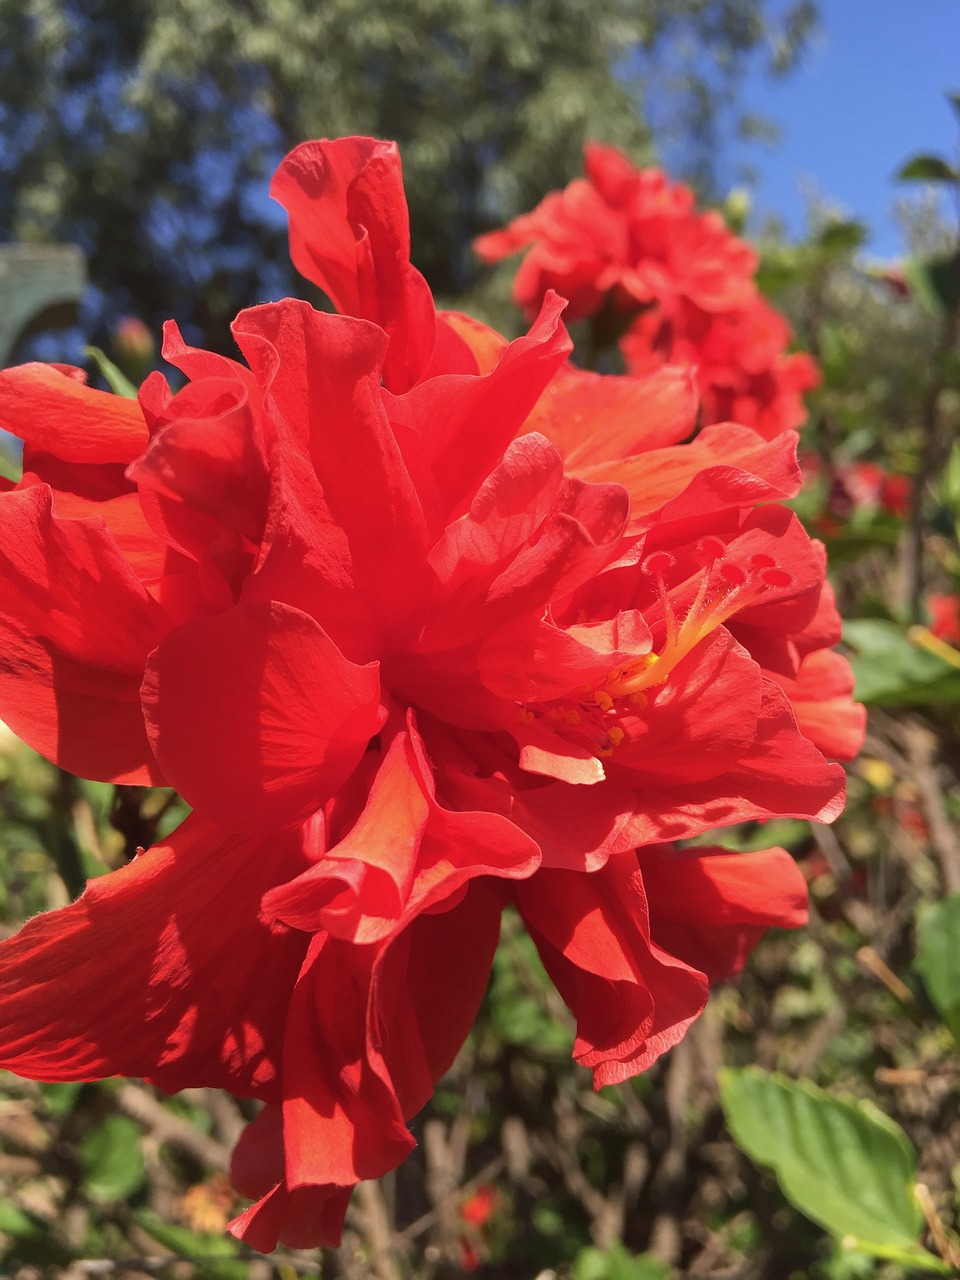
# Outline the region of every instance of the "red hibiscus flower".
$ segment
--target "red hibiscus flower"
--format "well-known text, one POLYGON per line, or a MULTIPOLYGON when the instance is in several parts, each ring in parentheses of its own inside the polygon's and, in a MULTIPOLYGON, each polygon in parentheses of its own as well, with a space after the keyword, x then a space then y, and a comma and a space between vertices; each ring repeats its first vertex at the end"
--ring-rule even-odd
POLYGON ((568 299, 571 321, 595 314, 609 298, 615 309, 628 314, 654 302, 669 313, 686 298, 707 310, 727 310, 754 298, 755 253, 727 229, 719 213, 697 213, 692 191, 655 169, 636 170, 622 153, 610 146, 589 143, 585 149, 585 178, 572 181, 563 192, 550 193, 535 210, 514 220, 507 228, 477 238, 474 248, 483 259, 491 263, 531 245, 515 278, 513 297, 528 316, 535 315, 548 291, 554 290, 568 299))
POLYGON ((830 514, 844 520, 848 519, 856 509, 879 509, 902 520, 908 515, 911 489, 910 476, 889 472, 879 464, 872 461, 856 461, 836 465, 833 470, 828 500, 828 510, 830 514))
POLYGON ((705 423, 732 421, 749 426, 767 439, 802 425, 807 416, 802 396, 819 384, 819 370, 807 353, 786 354, 791 335, 786 319, 759 296, 743 307, 722 312, 709 312, 686 300, 670 317, 655 309, 638 317, 620 343, 627 368, 636 373, 653 371, 665 361, 693 366, 704 418, 705 423))
POLYGON ((843 777, 799 725, 792 703, 807 655, 827 646, 822 555, 790 512, 770 501, 797 488, 789 441, 769 445, 745 428, 716 429, 683 446, 690 385, 682 378, 591 380, 564 365, 569 346, 552 298, 529 333, 482 365, 459 320, 439 315, 412 265, 396 148, 367 139, 299 147, 284 163, 274 186, 290 210, 294 260, 351 315, 328 315, 292 299, 242 312, 233 328, 245 364, 187 347, 169 327, 163 353, 188 379, 177 395, 152 374, 134 404, 88 389, 71 372, 29 365, 0 374, 0 420, 25 440, 25 479, 0 497, 0 712, 26 740, 72 772, 113 782, 168 782, 195 810, 167 841, 90 885, 78 903, 33 920, 0 947, 0 1063, 42 1081, 138 1074, 166 1089, 215 1084, 266 1103, 235 1152, 236 1184, 257 1201, 232 1227, 258 1249, 337 1240, 352 1185, 396 1166, 413 1145, 405 1122, 422 1107, 466 1036, 485 987, 504 904, 515 903, 577 1023, 576 1057, 604 1085, 642 1070, 679 1038, 705 1002, 708 981, 735 971, 763 928, 803 921, 805 882, 782 849, 742 857, 715 850, 677 851, 673 842, 725 824, 784 815, 832 818, 842 805, 843 777), (608 422, 590 451, 582 419, 608 422), (647 406, 644 425, 628 425, 631 396, 647 406))
POLYGON ((648 374, 667 363, 694 367, 704 423, 734 421, 752 428, 766 438, 801 425, 806 415, 801 395, 819 384, 819 372, 810 355, 785 353, 791 337, 787 321, 757 294, 754 278, 757 261, 752 249, 727 229, 719 213, 696 211, 691 189, 670 181, 657 169, 636 170, 617 149, 591 144, 585 148, 585 177, 548 196, 534 211, 474 242, 478 254, 491 262, 528 247, 514 282, 514 300, 529 315, 535 314, 548 290, 555 290, 570 301, 569 318, 595 317, 599 325, 608 307, 630 328, 619 344, 629 371, 648 374))

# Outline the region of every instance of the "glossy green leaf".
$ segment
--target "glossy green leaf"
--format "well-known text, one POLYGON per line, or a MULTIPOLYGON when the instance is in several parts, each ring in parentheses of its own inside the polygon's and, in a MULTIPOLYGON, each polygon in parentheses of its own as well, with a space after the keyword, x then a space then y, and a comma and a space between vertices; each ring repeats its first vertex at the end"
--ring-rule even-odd
POLYGON ((843 633, 844 642, 855 651, 851 663, 856 679, 855 694, 858 700, 875 705, 924 705, 960 702, 960 672, 939 657, 920 647, 910 639, 906 630, 894 622, 882 619, 858 619, 845 623, 843 633))
POLYGON ((135 1121, 123 1115, 109 1115, 97 1129, 88 1134, 79 1147, 78 1155, 84 1174, 84 1188, 91 1199, 104 1203, 110 1203, 128 1198, 142 1186, 144 1174, 144 1161, 141 1149, 142 1130, 135 1121))
POLYGON ((932 906, 922 916, 917 927, 917 951, 914 967, 921 977, 930 1000, 955 1038, 960 1042, 960 894, 953 894, 932 906))
POLYGON ((85 347, 85 355, 96 364, 98 370, 104 378, 114 393, 125 398, 137 399, 137 388, 109 358, 102 349, 92 345, 85 347))
POLYGON ((960 180, 960 174, 941 157, 930 154, 917 154, 905 163, 896 173, 897 181, 946 182, 955 182, 960 180))
POLYGON ((869 1102, 839 1099, 806 1082, 799 1083, 752 1068, 721 1071, 721 1099, 727 1123, 737 1143, 752 1160, 773 1170, 785 1196, 797 1209, 851 1247, 919 1269, 946 1273, 946 1266, 917 1243, 922 1227, 922 1215, 914 1194, 917 1156, 902 1129, 869 1102))

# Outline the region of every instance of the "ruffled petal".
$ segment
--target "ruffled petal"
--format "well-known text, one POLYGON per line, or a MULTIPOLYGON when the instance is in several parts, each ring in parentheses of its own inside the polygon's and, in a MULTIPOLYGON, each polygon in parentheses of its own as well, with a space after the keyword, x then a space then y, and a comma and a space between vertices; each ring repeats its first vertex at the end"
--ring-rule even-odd
POLYGON ((221 1086, 238 1095, 275 1096, 286 1007, 305 951, 306 940, 261 914, 260 897, 275 880, 296 874, 306 864, 299 831, 275 834, 264 840, 228 834, 191 815, 169 840, 136 857, 131 864, 90 882, 81 898, 71 905, 32 919, 0 947, 0 1065, 31 1078, 54 1081, 95 1079, 113 1074, 147 1078, 170 1092, 193 1086, 221 1086))
POLYGON ((410 263, 409 222, 397 144, 358 137, 302 143, 285 158, 271 183, 271 195, 287 209, 290 219, 290 252, 297 270, 328 293, 340 313, 377 322, 391 339, 384 366, 385 384, 400 393, 420 379, 430 360, 436 340, 436 321, 432 295, 424 278, 410 263))
POLYGON ((529 333, 508 345, 492 371, 479 377, 454 374, 434 377, 418 385, 402 396, 385 395, 388 415, 410 471, 414 475, 434 527, 439 528, 466 510, 483 481, 498 463, 510 441, 518 435, 532 407, 570 351, 571 344, 561 320, 564 300, 550 296, 529 333), (427 476, 433 487, 432 499, 426 488, 427 476))
POLYGON ((691 781, 681 786, 659 788, 653 785, 636 791, 636 806, 630 826, 634 844, 639 845, 691 837, 708 830, 745 821, 792 817, 831 821, 841 812, 845 797, 845 775, 841 766, 829 762, 799 730, 787 697, 773 682, 764 680, 761 707, 754 741, 727 771, 703 781, 691 781))
POLYGON ((623 667, 650 653, 652 645, 651 631, 638 610, 622 610, 610 621, 562 628, 549 621, 535 617, 522 619, 495 630, 483 641, 478 654, 478 671, 486 687, 501 697, 525 703, 553 700, 582 690, 584 686, 598 687, 614 668, 623 667))
POLYGON ((485 876, 523 879, 538 868, 541 856, 535 842, 505 818, 493 813, 452 811, 440 806, 434 795, 432 769, 422 741, 412 724, 394 736, 382 759, 363 810, 349 833, 318 862, 295 880, 274 889, 265 898, 264 907, 291 926, 313 932, 324 929, 336 937, 358 943, 372 943, 396 932, 404 923, 429 910, 446 910, 462 895, 471 880, 485 876))
POLYGON ((679 851, 667 846, 656 846, 639 851, 640 866, 650 907, 652 934, 661 947, 707 975, 712 983, 732 976, 741 971, 751 951, 768 927, 799 928, 807 922, 807 888, 802 872, 787 852, 781 848, 739 854, 718 848, 695 848, 679 851))
POLYGON ((799 490, 802 478, 796 459, 796 436, 788 432, 767 443, 751 429, 731 423, 706 428, 690 443, 581 467, 577 474, 592 482, 615 480, 626 487, 631 496, 631 525, 640 528, 660 521, 682 519, 693 513, 718 512, 730 507, 744 507, 794 496, 799 490))
POLYGON ((722 775, 749 750, 756 737, 762 697, 762 678, 758 666, 722 627, 709 636, 678 664, 664 683, 648 690, 644 705, 635 709, 629 704, 617 720, 624 738, 612 751, 610 766, 630 771, 656 786, 678 787, 722 775))
POLYGON ((866 708, 853 700, 854 676, 849 664, 842 656, 830 650, 818 650, 807 655, 801 663, 796 681, 788 691, 800 729, 825 755, 838 760, 851 760, 857 755, 863 743, 866 727, 866 708))
POLYGON ((587 876, 575 872, 543 871, 531 884, 518 884, 514 891, 518 907, 554 983, 577 1019, 574 1059, 593 1070, 595 1088, 620 1081, 644 1070, 662 1053, 678 1041, 706 1003, 707 981, 703 974, 658 948, 651 940, 646 895, 634 855, 611 858, 603 869, 587 876))
POLYGON ((298 982, 287 1030, 282 1124, 275 1110, 262 1115, 241 1141, 233 1167, 241 1190, 265 1197, 231 1224, 232 1232, 264 1252, 281 1241, 296 1247, 338 1243, 349 1193, 359 1179, 380 1176, 402 1160, 414 1144, 405 1124, 427 1102, 436 1081, 449 1069, 472 1024, 485 989, 499 932, 501 898, 481 879, 451 911, 419 916, 393 939, 363 949, 334 939, 316 938, 298 982))
POLYGON ((232 325, 237 341, 268 390, 268 405, 281 422, 284 447, 303 452, 313 465, 330 521, 344 532, 349 548, 354 589, 382 618, 391 643, 421 589, 427 534, 420 500, 382 405, 381 371, 387 346, 384 332, 366 322, 317 312, 303 302, 289 300, 244 311, 232 325))
POLYGON ((37 750, 71 772, 97 780, 132 783, 161 781, 145 733, 138 692, 144 663, 170 621, 124 561, 101 520, 56 518, 50 489, 39 485, 0 496, 0 561, 5 583, 0 599, 0 699, 5 720, 15 732, 37 750))

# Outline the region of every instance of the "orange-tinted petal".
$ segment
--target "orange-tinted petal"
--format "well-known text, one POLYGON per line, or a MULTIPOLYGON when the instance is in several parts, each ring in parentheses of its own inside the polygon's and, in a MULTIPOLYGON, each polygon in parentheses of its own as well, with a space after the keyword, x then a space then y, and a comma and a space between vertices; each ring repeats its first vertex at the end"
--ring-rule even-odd
POLYGON ((142 411, 136 401, 94 389, 52 365, 30 363, 0 371, 0 427, 18 436, 30 445, 73 463, 127 463, 136 458, 147 445, 147 430, 142 411))

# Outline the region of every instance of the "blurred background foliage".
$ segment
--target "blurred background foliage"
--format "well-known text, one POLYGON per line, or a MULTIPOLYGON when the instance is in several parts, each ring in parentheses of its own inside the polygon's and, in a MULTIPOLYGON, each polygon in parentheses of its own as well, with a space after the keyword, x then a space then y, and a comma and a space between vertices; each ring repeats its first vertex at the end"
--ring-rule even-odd
MULTIPOLYGON (((597 1093, 569 1058, 573 1027, 518 920, 508 915, 485 1006, 464 1051, 415 1125, 419 1148, 397 1173, 356 1193, 342 1250, 254 1257, 222 1233, 239 1206, 227 1177, 230 1147, 252 1110, 215 1090, 190 1090, 170 1099, 136 1081, 44 1086, 0 1076, 0 1273, 21 1280, 146 1275, 166 1280, 283 1280, 316 1275, 354 1280, 436 1280, 472 1274, 483 1280, 899 1280, 922 1274, 960 1275, 960 445, 960 241, 930 194, 960 186, 949 157, 889 157, 903 163, 905 262, 876 265, 863 259, 864 227, 823 205, 812 209, 806 237, 791 244, 774 224, 760 234, 761 284, 823 368, 801 444, 806 483, 795 505, 809 529, 827 543, 860 694, 871 708, 866 750, 850 769, 848 810, 833 828, 792 821, 719 833, 720 842, 744 850, 781 843, 795 854, 811 887, 811 926, 800 935, 770 934, 739 981, 720 989, 687 1038, 642 1078, 597 1093)), ((685 175, 740 228, 747 210, 741 195, 726 201, 719 143, 726 133, 764 131, 738 110, 737 85, 749 55, 786 72, 811 35, 815 6, 744 0, 529 0, 400 0, 389 8, 356 0, 251 0, 228 6, 193 0, 0 0, 0 239, 81 244, 92 280, 81 327, 136 381, 156 362, 159 322, 176 315, 192 339, 229 350, 228 321, 243 304, 307 288, 287 266, 283 219, 264 194, 280 155, 302 137, 364 131, 400 140, 412 210, 414 257, 442 299, 519 329, 506 301, 513 264, 482 275, 468 243, 577 174, 585 136, 617 142, 642 164, 667 142, 684 157, 685 175)), ((184 811, 172 793, 92 784, 63 775, 9 737, 0 740, 0 937, 37 911, 57 906, 173 828, 184 811)))
POLYGON ((716 195, 718 136, 750 126, 736 107, 736 89, 749 55, 762 55, 777 72, 787 70, 806 44, 816 10, 808 0, 775 6, 759 0, 398 0, 388 4, 357 0, 249 0, 228 4, 191 0, 0 0, 0 240, 76 242, 87 255, 92 286, 84 319, 87 339, 103 343, 110 324, 129 312, 154 328, 175 315, 190 340, 230 350, 229 323, 241 306, 293 292, 282 212, 265 197, 268 178, 285 151, 303 139, 356 133, 396 139, 402 150, 416 261, 439 297, 455 298, 476 283, 479 267, 469 248, 473 237, 526 209, 579 170, 583 140, 594 137, 622 146, 640 163, 654 157, 647 116, 655 112, 660 140, 683 139, 690 173, 716 195))

